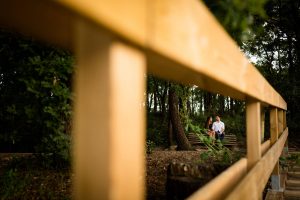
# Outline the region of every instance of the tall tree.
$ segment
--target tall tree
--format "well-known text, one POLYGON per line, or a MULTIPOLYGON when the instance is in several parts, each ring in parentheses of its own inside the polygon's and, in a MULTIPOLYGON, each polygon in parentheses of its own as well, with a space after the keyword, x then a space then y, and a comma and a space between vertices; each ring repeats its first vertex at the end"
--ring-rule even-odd
POLYGON ((181 121, 178 109, 178 98, 175 91, 174 87, 171 87, 169 91, 169 106, 170 118, 172 125, 171 125, 173 133, 175 136, 178 147, 178 150, 187 150, 191 149, 191 146, 184 132, 184 130, 181 121))
POLYGON ((300 64, 300 30, 299 26, 300 22, 300 1, 290 0, 270 0, 266 5, 266 12, 268 17, 265 19, 257 16, 254 22, 256 26, 256 30, 252 32, 252 37, 243 43, 243 49, 248 52, 251 56, 256 58, 255 64, 258 68, 272 85, 283 97, 287 101, 288 107, 288 120, 290 131, 293 134, 300 130, 300 125, 294 122, 300 120, 300 104, 299 106, 300 98, 300 68, 298 67, 300 64))

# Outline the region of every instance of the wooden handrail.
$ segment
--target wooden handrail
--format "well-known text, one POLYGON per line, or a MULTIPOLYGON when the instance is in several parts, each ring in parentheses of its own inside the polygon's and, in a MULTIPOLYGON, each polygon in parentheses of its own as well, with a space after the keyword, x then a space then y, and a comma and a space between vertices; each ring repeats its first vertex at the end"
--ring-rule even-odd
POLYGON ((246 158, 242 158, 225 171, 223 172, 203 187, 199 190, 197 191, 188 198, 188 200, 198 200, 196 199, 209 200, 224 199, 230 192, 245 175, 246 175, 247 171, 247 160, 246 158))
POLYGON ((274 167, 274 173, 278 174, 278 159, 288 134, 286 126, 286 102, 247 59, 236 44, 225 31, 205 6, 197 0, 63 0, 10 0, 0 2, 0 27, 12 29, 61 46, 75 52, 78 62, 75 84, 76 95, 74 125, 73 129, 74 139, 76 190, 75 196, 79 199, 120 198, 141 199, 144 193, 143 182, 143 173, 145 137, 144 115, 140 105, 143 100, 145 70, 164 78, 196 85, 203 89, 247 101, 247 160, 243 158, 189 198, 218 199, 223 198, 229 193, 228 199, 255 198, 259 197, 274 167), (260 120, 262 103, 265 106, 272 106, 271 115, 271 139, 261 145, 260 131, 264 123, 260 120), (131 88, 131 93, 127 95, 125 88, 131 88), (277 142, 278 132, 283 133, 277 142), (128 112, 133 116, 128 120, 128 112), (214 76, 216 71, 220 72, 218 76, 214 76), (130 144, 128 149, 125 140, 130 144))
POLYGON ((264 155, 270 147, 271 146, 271 142, 270 139, 266 141, 261 145, 261 154, 264 155))
POLYGON ((288 131, 287 127, 278 140, 265 154, 260 161, 256 163, 254 167, 249 172, 245 177, 226 199, 231 200, 245 199, 246 200, 259 199, 271 174, 275 165, 277 162, 282 152, 283 148, 288 136, 288 131))
POLYGON ((144 50, 147 56, 149 72, 165 78, 197 85, 207 90, 243 100, 247 97, 251 97, 267 104, 286 110, 286 103, 251 63, 246 58, 235 43, 203 4, 197 0, 117 0, 113 1, 107 0, 100 1, 72 0, 46 1, 32 0, 25 1, 19 0, 0 1, 0 25, 12 28, 32 34, 74 50, 74 39, 76 21, 81 18, 114 36, 116 39, 120 39, 144 50), (214 71, 218 71, 220 76, 215 76, 214 71))

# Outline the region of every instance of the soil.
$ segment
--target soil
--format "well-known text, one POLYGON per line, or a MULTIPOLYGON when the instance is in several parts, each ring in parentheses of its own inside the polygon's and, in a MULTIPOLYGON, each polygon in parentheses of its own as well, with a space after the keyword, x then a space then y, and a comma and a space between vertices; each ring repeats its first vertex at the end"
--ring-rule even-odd
MULTIPOLYGON (((204 150, 196 151, 181 151, 158 149, 154 149, 154 151, 146 156, 146 198, 149 200, 158 200, 167 199, 166 192, 167 172, 169 164, 173 162, 180 163, 195 163, 200 161, 200 153, 204 150)), ((34 164, 26 167, 21 164, 16 174, 21 179, 25 177, 29 187, 24 188, 23 195, 31 199, 44 199, 40 195, 48 194, 47 197, 52 196, 47 199, 54 199, 58 198, 71 199, 72 190, 70 172, 69 170, 57 170, 35 169, 34 164), (28 176, 29 171, 31 175, 28 176)), ((0 154, 0 181, 4 174, 4 169, 7 170, 7 165, 18 156, 26 160, 32 159, 32 156, 25 154, 0 154)), ((13 197, 5 199, 17 199, 13 197)), ((209 163, 205 163, 205 165, 209 165, 209 163)))
POLYGON ((168 165, 172 162, 179 162, 186 163, 197 162, 200 158, 200 151, 180 151, 158 150, 154 150, 152 153, 147 155, 147 173, 146 177, 147 191, 147 200, 157 200, 166 199, 166 191, 167 171, 168 165))

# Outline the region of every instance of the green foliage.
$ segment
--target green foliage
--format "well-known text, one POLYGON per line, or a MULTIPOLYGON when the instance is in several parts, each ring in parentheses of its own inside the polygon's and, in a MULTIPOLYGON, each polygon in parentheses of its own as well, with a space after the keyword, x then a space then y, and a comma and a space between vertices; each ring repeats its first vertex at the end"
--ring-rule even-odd
POLYGON ((0 180, 0 199, 6 200, 21 199, 71 199, 70 191, 71 185, 70 176, 70 172, 60 169, 55 170, 51 170, 44 168, 42 163, 34 157, 26 157, 22 158, 14 158, 9 162, 7 167, 5 168, 0 180))
POLYGON ((176 93, 179 98, 179 107, 180 117, 182 124, 186 132, 188 129, 189 125, 191 122, 189 115, 190 115, 189 111, 187 107, 187 103, 190 97, 191 93, 191 86, 187 86, 180 84, 172 84, 172 87, 174 87, 176 93))
POLYGON ((166 146, 168 145, 167 136, 168 127, 167 126, 167 122, 164 122, 162 123, 163 120, 161 115, 153 113, 148 113, 147 120, 147 141, 151 141, 157 146, 166 146))
POLYGON ((22 192, 26 186, 26 184, 28 181, 28 176, 25 176, 25 179, 20 179, 19 181, 17 173, 18 174, 16 169, 11 169, 5 172, 0 180, 0 185, 1 185, 0 189, 0 193, 1 199, 11 199, 12 197, 19 196, 21 197, 22 196, 22 192))
POLYGON ((243 114, 244 115, 240 114, 242 115, 238 115, 230 116, 224 115, 221 120, 224 122, 225 126, 225 131, 226 133, 230 133, 234 134, 238 136, 245 136, 246 134, 246 126, 245 115, 243 114))
POLYGON ((195 125, 194 125, 191 123, 189 123, 188 126, 188 132, 198 133, 201 134, 199 133, 204 133, 205 131, 205 129, 200 127, 201 126, 195 125))
POLYGON ((220 150, 214 150, 210 148, 208 150, 203 152, 200 154, 200 158, 201 162, 208 162, 208 161, 212 162, 221 163, 225 165, 229 165, 233 164, 233 163, 238 160, 234 157, 234 153, 232 151, 227 148, 220 150))
POLYGON ((269 0, 265 6, 266 18, 262 18, 258 16, 254 18, 255 28, 259 31, 254 31, 249 39, 243 42, 243 46, 242 47, 247 54, 255 58, 255 64, 260 71, 271 84, 283 97, 286 101, 288 106, 287 118, 290 135, 296 137, 300 129, 299 121, 300 117, 299 113, 300 109, 299 100, 300 102, 300 82, 299 78, 300 72, 300 53, 299 49, 300 45, 300 34, 299 29, 300 17, 299 2, 292 0, 279 1, 273 0, 269 0))
POLYGON ((220 140, 216 140, 206 136, 206 135, 199 133, 201 134, 197 134, 197 135, 202 142, 204 143, 207 148, 207 150, 200 153, 200 160, 201 162, 205 162, 210 161, 221 163, 226 165, 230 165, 239 159, 240 159, 240 155, 235 152, 232 151, 228 148, 224 146, 220 140))
POLYGON ((147 140, 146 145, 146 153, 151 154, 152 153, 155 146, 155 143, 153 141, 149 140, 147 140))
POLYGON ((0 30, 0 116, 1 124, 0 145, 3 151, 32 151, 36 150, 41 153, 50 153, 60 158, 65 161, 69 159, 67 155, 70 147, 69 144, 71 108, 70 104, 72 99, 71 87, 71 75, 72 77, 74 59, 68 52, 49 46, 44 45, 32 40, 16 34, 0 30))
POLYGON ((39 154, 37 154, 37 156, 43 164, 45 167, 50 168, 52 167, 57 168, 66 168, 70 167, 71 161, 71 153, 70 151, 71 139, 69 135, 61 133, 45 136, 42 140, 41 144, 36 147, 38 153, 39 152, 43 152, 39 154))
POLYGON ((251 35, 251 30, 253 29, 254 21, 255 16, 266 17, 264 6, 268 0, 246 0, 248 1, 240 0, 235 0, 213 1, 205 0, 206 5, 210 8, 220 22, 236 41, 240 44, 244 40, 248 39, 251 35))
POLYGON ((289 162, 294 164, 292 165, 295 165, 300 166, 300 154, 291 154, 287 157, 280 157, 280 162, 283 164, 289 162))

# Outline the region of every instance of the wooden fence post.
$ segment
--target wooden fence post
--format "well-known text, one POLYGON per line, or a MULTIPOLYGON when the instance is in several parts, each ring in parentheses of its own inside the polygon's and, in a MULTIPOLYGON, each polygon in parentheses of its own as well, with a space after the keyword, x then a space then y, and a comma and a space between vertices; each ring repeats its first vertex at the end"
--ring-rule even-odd
POLYGON ((75 50, 77 61, 77 67, 75 73, 75 82, 74 125, 73 129, 74 139, 74 163, 73 165, 75 174, 74 183, 74 194, 76 199, 144 199, 144 188, 145 124, 144 102, 145 80, 145 59, 143 54, 136 50, 122 43, 116 42, 91 24, 84 21, 79 21, 76 25, 75 50))
POLYGON ((286 111, 284 109, 283 114, 283 129, 285 130, 287 127, 286 115, 286 111))
MULTIPOLYGON (((270 113, 270 129, 271 141, 271 145, 275 144, 278 139, 279 134, 278 117, 278 109, 276 108, 271 108, 270 113)), ((279 160, 275 165, 274 169, 271 176, 271 185, 273 190, 280 190, 280 175, 279 164, 279 160)))
MULTIPOLYGON (((283 129, 285 130, 287 127, 286 115, 286 111, 284 109, 283 114, 283 129)), ((288 147, 288 141, 287 139, 285 144, 284 151, 284 155, 287 156, 288 156, 288 150, 289 152, 288 147)))
POLYGON ((261 111, 261 143, 265 142, 264 141, 265 131, 265 112, 262 106, 261 111))
POLYGON ((284 116, 283 118, 284 113, 283 110, 279 109, 278 112, 278 129, 279 135, 281 135, 284 129, 284 116))
POLYGON ((261 129, 261 107, 260 102, 253 100, 248 99, 246 102, 246 116, 247 146, 247 157, 248 163, 247 161, 247 166, 248 172, 255 164, 255 163, 259 161, 261 157, 261 133, 260 135, 261 129))

